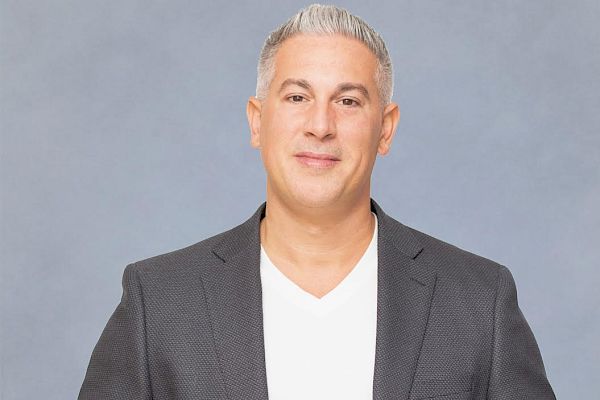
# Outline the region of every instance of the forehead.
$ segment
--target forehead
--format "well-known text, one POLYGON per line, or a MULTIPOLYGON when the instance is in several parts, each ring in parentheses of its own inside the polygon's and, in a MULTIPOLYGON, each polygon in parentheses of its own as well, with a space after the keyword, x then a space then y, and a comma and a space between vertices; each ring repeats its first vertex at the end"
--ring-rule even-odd
POLYGON ((276 54, 274 59, 275 71, 274 81, 282 81, 291 77, 302 79, 316 80, 359 81, 367 85, 374 85, 377 62, 375 55, 367 46, 358 40, 340 35, 312 35, 300 34, 292 37, 283 42, 276 54))

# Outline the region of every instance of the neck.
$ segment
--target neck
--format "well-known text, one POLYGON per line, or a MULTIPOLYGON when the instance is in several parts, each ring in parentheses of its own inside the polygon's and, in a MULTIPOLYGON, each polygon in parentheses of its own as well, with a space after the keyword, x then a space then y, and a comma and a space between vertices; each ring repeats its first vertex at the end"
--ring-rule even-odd
POLYGON ((372 238, 375 220, 371 214, 370 197, 368 193, 359 201, 346 204, 338 201, 333 207, 305 207, 280 201, 276 196, 270 196, 267 192, 267 203, 266 214, 261 222, 260 231, 261 243, 265 250, 276 265, 299 274, 327 270, 338 272, 351 269, 365 251, 372 238))

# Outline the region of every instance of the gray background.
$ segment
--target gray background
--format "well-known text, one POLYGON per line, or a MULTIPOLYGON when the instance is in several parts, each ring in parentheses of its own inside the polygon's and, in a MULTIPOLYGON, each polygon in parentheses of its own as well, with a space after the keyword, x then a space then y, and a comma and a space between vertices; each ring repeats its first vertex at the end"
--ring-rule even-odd
MULTIPOLYGON (((224 4, 194 1, 2 1, 1 10, 1 288, 1 399, 65 399, 77 396, 92 349, 121 296, 121 275, 125 264, 189 245, 244 221, 264 199, 264 174, 258 153, 250 147, 244 104, 254 90, 256 58, 266 34, 305 4, 294 2, 249 1, 224 4)), ((395 100, 400 104, 402 117, 391 154, 378 160, 374 175, 373 196, 388 213, 406 224, 509 266, 516 280, 520 305, 536 336, 550 380, 560 399, 595 398, 600 391, 599 310, 600 156, 600 6, 598 1, 432 1, 338 2, 371 23, 385 38, 395 65, 395 100)))

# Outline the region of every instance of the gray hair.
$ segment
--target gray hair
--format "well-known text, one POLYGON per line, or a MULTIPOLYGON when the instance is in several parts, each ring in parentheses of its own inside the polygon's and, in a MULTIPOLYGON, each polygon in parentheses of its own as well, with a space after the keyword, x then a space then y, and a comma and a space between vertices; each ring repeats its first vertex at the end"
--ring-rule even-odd
POLYGON ((375 77, 379 91, 381 103, 385 105, 390 104, 393 91, 393 73, 392 64, 385 43, 379 34, 363 20, 344 9, 331 5, 312 4, 296 14, 276 29, 267 37, 260 54, 257 72, 256 97, 261 100, 265 98, 275 73, 274 59, 277 51, 285 40, 297 34, 305 34, 328 35, 339 34, 359 40, 371 50, 378 60, 378 64, 375 77))

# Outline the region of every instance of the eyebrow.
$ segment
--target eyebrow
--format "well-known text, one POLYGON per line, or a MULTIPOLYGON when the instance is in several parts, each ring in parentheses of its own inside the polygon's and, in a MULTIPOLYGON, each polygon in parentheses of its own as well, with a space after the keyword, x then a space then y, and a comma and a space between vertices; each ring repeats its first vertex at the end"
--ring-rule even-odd
POLYGON ((284 80, 281 85, 279 91, 280 94, 287 86, 295 85, 303 88, 307 90, 311 90, 311 85, 304 79, 299 79, 289 78, 285 80, 284 80))
MULTIPOLYGON (((359 83, 348 82, 344 82, 337 85, 334 96, 350 91, 355 90, 359 91, 367 100, 370 100, 370 96, 368 91, 366 87, 359 83)), ((287 87, 292 85, 296 85, 307 90, 312 90, 312 88, 308 81, 304 79, 299 79, 289 78, 284 80, 280 87, 279 92, 280 93, 287 87)))
POLYGON ((358 90, 367 100, 371 100, 370 99, 369 93, 367 89, 364 85, 357 83, 348 82, 344 82, 339 84, 336 89, 336 95, 349 91, 358 90))

